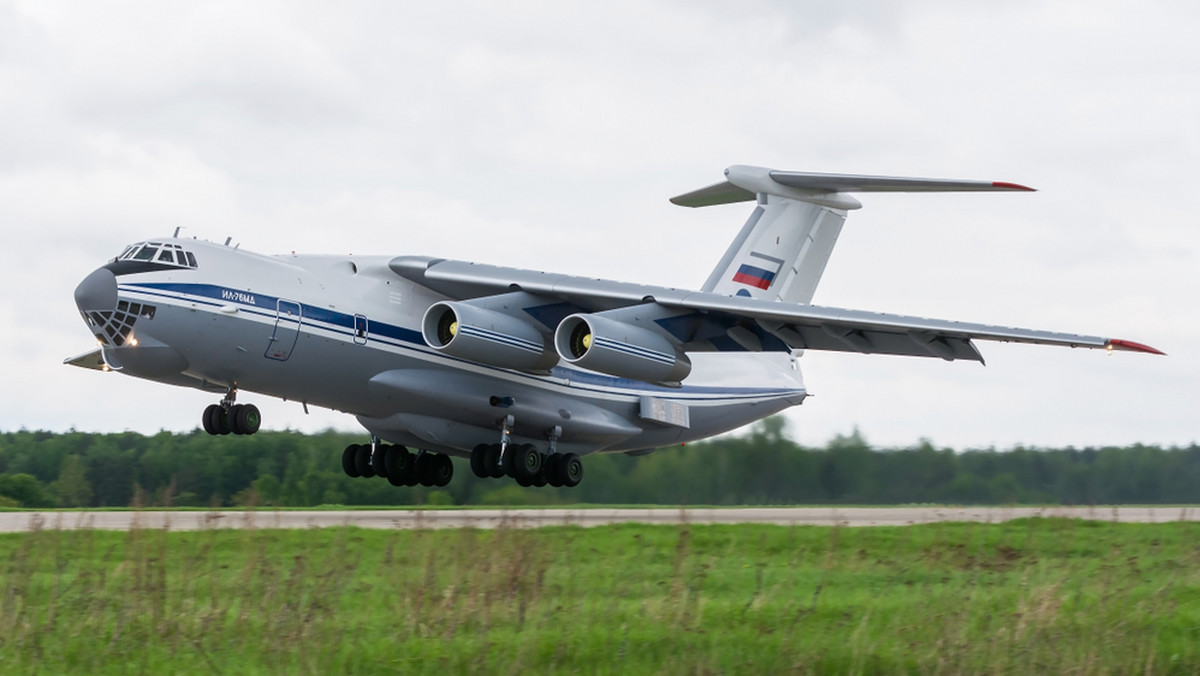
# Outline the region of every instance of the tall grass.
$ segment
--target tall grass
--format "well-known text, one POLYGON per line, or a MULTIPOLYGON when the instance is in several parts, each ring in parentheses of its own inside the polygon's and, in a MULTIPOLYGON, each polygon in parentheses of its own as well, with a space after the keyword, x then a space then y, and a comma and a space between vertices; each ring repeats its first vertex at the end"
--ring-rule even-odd
POLYGON ((148 523, 124 533, 36 526, 27 533, 0 536, 0 673, 98 674, 565 673, 1196 673, 1200 662, 1200 523, 1136 525, 1035 518, 1000 524, 940 524, 895 528, 680 525, 372 531, 345 527, 319 530, 221 529, 171 533, 148 523))

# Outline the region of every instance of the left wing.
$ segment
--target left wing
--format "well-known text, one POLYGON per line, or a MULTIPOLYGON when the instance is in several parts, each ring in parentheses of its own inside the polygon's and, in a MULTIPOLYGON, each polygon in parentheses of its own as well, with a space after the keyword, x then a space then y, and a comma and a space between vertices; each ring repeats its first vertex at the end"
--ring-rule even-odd
MULTIPOLYGON (((394 273, 468 305, 490 297, 517 292, 528 294, 517 316, 533 324, 542 334, 554 334, 561 355, 569 337, 561 337, 563 320, 581 316, 595 333, 598 326, 629 325, 639 330, 621 333, 636 346, 643 331, 656 334, 679 352, 704 351, 757 351, 806 349, 932 357, 984 361, 972 339, 1130 351, 1164 354, 1155 348, 1126 340, 809 305, 803 305, 547 273, 443 259, 401 256, 388 263, 394 273)), ((662 354, 667 350, 646 342, 637 349, 662 354)))

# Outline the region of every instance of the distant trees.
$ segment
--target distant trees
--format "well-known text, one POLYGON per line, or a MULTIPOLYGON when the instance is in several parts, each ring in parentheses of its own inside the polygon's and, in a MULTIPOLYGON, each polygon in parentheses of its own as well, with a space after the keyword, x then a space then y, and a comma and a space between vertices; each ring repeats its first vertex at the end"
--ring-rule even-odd
POLYGON ((397 488, 380 479, 352 479, 341 473, 340 454, 346 444, 362 442, 362 434, 262 432, 252 437, 211 437, 202 433, 115 434, 20 432, 0 433, 0 506, 77 507, 148 505, 229 506, 255 504, 261 506, 456 504, 558 504, 581 503, 686 505, 959 503, 963 504, 1064 503, 1200 503, 1200 446, 1166 449, 1140 445, 1125 447, 953 451, 924 441, 904 449, 875 449, 858 432, 833 438, 822 448, 801 448, 787 437, 783 417, 762 420, 745 434, 661 450, 645 456, 595 455, 585 458, 585 481, 575 489, 521 489, 510 481, 476 480, 464 461, 456 461, 456 480, 445 489, 397 488))

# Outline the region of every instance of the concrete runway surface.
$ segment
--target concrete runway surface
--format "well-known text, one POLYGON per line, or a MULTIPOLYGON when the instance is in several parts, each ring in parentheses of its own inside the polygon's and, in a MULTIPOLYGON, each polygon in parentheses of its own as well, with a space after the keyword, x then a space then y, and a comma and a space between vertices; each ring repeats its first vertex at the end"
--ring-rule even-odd
POLYGON ((149 511, 0 512, 0 532, 26 532, 37 528, 127 530, 134 527, 191 530, 214 528, 314 528, 349 525, 374 529, 537 527, 551 525, 593 526, 620 523, 674 524, 757 523, 783 525, 893 526, 956 521, 999 522, 1026 517, 1063 517, 1132 523, 1200 520, 1200 506, 1122 507, 946 507, 893 507, 697 508, 643 508, 414 510, 246 511, 149 511))

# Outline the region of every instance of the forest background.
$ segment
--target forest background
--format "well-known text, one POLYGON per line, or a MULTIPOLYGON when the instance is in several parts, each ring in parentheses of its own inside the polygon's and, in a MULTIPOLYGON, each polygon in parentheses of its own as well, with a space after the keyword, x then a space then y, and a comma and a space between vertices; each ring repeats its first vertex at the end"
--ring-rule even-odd
POLYGON ((474 478, 465 460, 455 459, 455 480, 444 489, 393 487, 383 478, 350 478, 341 471, 341 452, 348 444, 364 442, 363 435, 330 431, 317 434, 267 430, 251 437, 212 437, 200 432, 155 434, 22 431, 0 433, 0 507, 126 507, 130 506, 261 507, 456 505, 651 504, 661 505, 952 504, 1171 504, 1200 502, 1200 446, 1170 447, 1031 448, 952 450, 924 441, 908 448, 873 448, 860 433, 835 437, 822 448, 801 447, 787 437, 783 417, 762 420, 746 434, 664 449, 643 456, 595 455, 584 458, 585 478, 578 488, 521 488, 513 482, 474 478))

